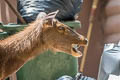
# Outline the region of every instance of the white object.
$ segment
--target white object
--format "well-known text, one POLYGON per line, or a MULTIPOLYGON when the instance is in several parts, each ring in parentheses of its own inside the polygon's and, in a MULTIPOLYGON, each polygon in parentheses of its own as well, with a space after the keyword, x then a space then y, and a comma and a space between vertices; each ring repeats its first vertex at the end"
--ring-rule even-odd
POLYGON ((120 76, 113 75, 109 75, 109 76, 108 80, 120 80, 120 76))

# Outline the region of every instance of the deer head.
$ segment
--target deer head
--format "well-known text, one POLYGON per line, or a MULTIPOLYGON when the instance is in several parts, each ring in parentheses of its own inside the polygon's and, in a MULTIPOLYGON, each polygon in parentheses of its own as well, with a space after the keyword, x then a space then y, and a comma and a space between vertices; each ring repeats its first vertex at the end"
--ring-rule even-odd
POLYGON ((51 18, 50 15, 48 19, 47 17, 43 22, 43 27, 44 25, 43 30, 43 41, 45 42, 49 49, 50 49, 55 52, 64 52, 76 57, 78 57, 82 56, 82 53, 77 49, 81 46, 83 46, 87 45, 88 40, 82 35, 81 35, 75 31, 71 29, 71 28, 64 24, 60 22, 56 19, 55 19, 53 15, 52 16, 51 18))

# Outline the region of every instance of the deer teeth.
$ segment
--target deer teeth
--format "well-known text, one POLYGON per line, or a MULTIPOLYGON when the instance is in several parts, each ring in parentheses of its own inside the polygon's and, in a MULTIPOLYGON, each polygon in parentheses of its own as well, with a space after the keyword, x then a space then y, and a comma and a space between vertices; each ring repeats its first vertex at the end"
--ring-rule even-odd
POLYGON ((77 53, 82 53, 79 51, 79 47, 81 47, 77 44, 72 44, 72 50, 77 53))
POLYGON ((82 55, 83 54, 79 51, 79 47, 81 47, 77 44, 72 44, 71 52, 73 56, 77 57, 81 57, 82 55))

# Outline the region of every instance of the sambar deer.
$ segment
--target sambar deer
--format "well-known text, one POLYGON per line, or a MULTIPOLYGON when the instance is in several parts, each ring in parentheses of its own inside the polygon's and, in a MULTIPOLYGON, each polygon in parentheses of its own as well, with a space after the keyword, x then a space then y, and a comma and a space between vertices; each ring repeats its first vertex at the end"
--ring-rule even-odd
POLYGON ((74 31, 69 27, 66 25, 65 25, 57 20, 56 20, 54 15, 56 15, 55 13, 51 14, 51 12, 49 16, 49 14, 39 19, 38 17, 37 20, 32 23, 22 31, 19 32, 14 35, 11 36, 5 39, 0 41, 0 80, 2 80, 9 76, 11 74, 15 72, 23 66, 27 61, 41 53, 49 49, 50 50, 51 50, 54 52, 64 52, 76 57, 79 57, 83 54, 77 49, 81 46, 83 46, 87 44, 87 39, 83 36, 74 31))

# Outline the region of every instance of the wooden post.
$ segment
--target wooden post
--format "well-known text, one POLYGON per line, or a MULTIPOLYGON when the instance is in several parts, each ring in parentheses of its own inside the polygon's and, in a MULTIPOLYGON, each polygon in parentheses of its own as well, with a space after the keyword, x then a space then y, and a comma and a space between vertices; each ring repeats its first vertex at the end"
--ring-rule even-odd
POLYGON ((23 24, 26 24, 25 20, 21 17, 20 13, 12 6, 8 0, 5 0, 5 1, 14 13, 23 24))
POLYGON ((83 72, 84 70, 85 63, 88 49, 89 44, 91 36, 91 34, 93 27, 93 23, 95 11, 97 7, 98 0, 93 0, 91 11, 89 21, 89 26, 87 36, 88 42, 88 46, 85 46, 84 48, 83 55, 84 53, 80 66, 80 72, 83 72))

